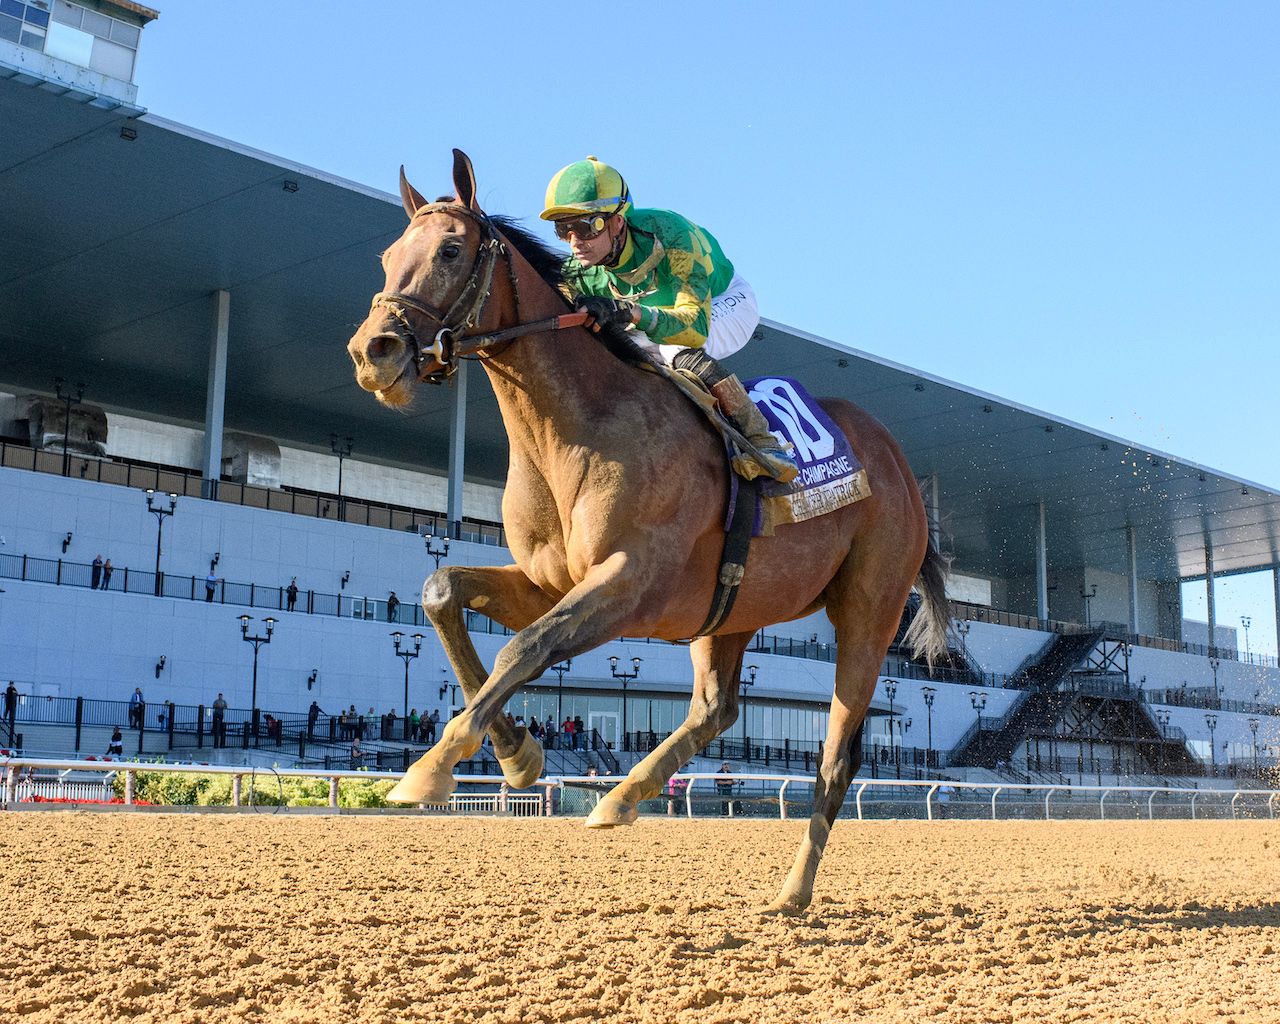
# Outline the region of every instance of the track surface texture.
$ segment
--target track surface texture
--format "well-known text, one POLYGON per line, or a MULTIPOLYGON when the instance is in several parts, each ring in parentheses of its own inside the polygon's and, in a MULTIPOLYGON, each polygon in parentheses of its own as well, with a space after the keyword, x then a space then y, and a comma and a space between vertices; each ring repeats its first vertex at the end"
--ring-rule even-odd
POLYGON ((1275 822, 837 823, 821 872, 814 907, 799 919, 757 918, 750 909, 773 898, 801 834, 802 822, 644 820, 626 831, 588 832, 580 821, 57 812, 8 814, 0 832, 0 1020, 196 1022, 530 1022, 551 1021, 722 1022, 967 1021, 1280 1022, 1280 827, 1275 822))

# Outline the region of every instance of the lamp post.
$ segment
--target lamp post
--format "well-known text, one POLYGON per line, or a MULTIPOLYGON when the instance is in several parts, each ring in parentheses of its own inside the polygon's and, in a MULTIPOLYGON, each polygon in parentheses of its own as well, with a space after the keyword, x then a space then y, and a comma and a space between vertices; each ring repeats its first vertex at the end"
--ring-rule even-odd
POLYGON ((929 766, 932 759, 932 710, 936 696, 936 688, 926 686, 922 688, 922 694, 927 710, 927 726, 928 730, 926 760, 926 770, 929 766))
POLYGON ((1207 713, 1204 717, 1207 726, 1210 732, 1210 749, 1212 774, 1216 775, 1216 762, 1215 739, 1214 739, 1217 721, 1217 714, 1207 713))
POLYGON ((1245 615, 1241 615, 1240 620, 1243 628, 1245 641, 1245 662, 1249 663, 1249 630, 1251 626, 1252 620, 1251 616, 1245 615))
POLYGON ((339 466, 337 495, 338 507, 338 521, 345 521, 345 505, 343 497, 343 465, 345 458, 351 455, 353 447, 353 438, 348 436, 344 439, 344 443, 340 445, 338 435, 331 433, 330 438, 331 452, 338 458, 339 466))
POLYGON ((177 494, 173 492, 168 492, 169 504, 167 509, 160 505, 154 504, 155 490, 150 488, 145 491, 148 511, 157 517, 158 528, 157 534, 155 570, 155 596, 162 596, 163 588, 160 568, 162 545, 162 534, 164 519, 175 514, 177 494))
POLYGON ((619 672, 617 666, 619 660, 616 655, 608 657, 613 677, 621 680, 623 693, 622 704, 622 732, 625 745, 627 734, 627 682, 638 677, 640 670, 640 665, 643 659, 639 657, 632 657, 633 671, 629 673, 625 671, 619 672))
POLYGON ((64 378, 58 376, 55 380, 55 388, 56 400, 65 404, 63 454, 62 475, 69 476, 69 454, 68 449, 70 412, 72 404, 81 404, 86 386, 82 383, 76 384, 76 395, 72 397, 69 390, 64 396, 62 388, 66 382, 64 378))
POLYGON ((1255 776, 1259 771, 1258 757, 1258 750, 1257 735, 1260 724, 1260 720, 1256 718, 1250 718, 1247 722, 1249 728, 1252 734, 1252 747, 1255 776))
POLYGON ((1082 586, 1080 590, 1080 595, 1084 602, 1085 610, 1086 626, 1091 626, 1091 602, 1097 593, 1097 584, 1095 583, 1087 590, 1082 586))
POLYGON ((253 644, 254 653, 251 702, 252 730, 256 739, 258 732, 258 720, 259 714, 256 697, 258 674, 258 659, 260 648, 270 643, 276 621, 274 617, 268 616, 263 620, 266 626, 265 636, 255 635, 250 637, 248 630, 251 617, 245 613, 238 617, 242 632, 242 640, 253 644))
POLYGON ((449 538, 438 538, 433 534, 428 534, 424 537, 427 553, 435 560, 435 567, 438 571, 441 559, 447 556, 449 548, 449 538), (439 547, 435 545, 436 540, 442 541, 439 547))
POLYGON ((962 659, 967 666, 968 661, 967 656, 967 640, 971 627, 971 622, 968 620, 961 620, 956 623, 955 630, 961 640, 962 654, 962 659))
POLYGON ((1220 692, 1218 684, 1218 672, 1220 665, 1220 658, 1214 657, 1209 659, 1209 663, 1213 674, 1214 698, 1216 699, 1220 696, 1220 692))
POLYGON ((424 635, 420 633, 413 634, 414 647, 411 652, 406 646, 402 651, 401 645, 404 635, 402 631, 395 631, 390 634, 393 640, 395 655, 404 660, 404 720, 408 721, 409 701, 409 662, 418 657, 424 635))
POLYGON ((746 700, 748 688, 755 684, 758 666, 750 664, 747 668, 749 674, 749 678, 740 678, 741 698, 741 706, 743 721, 743 730, 744 752, 749 760, 749 752, 747 748, 748 739, 747 708, 746 700))
POLYGON ((977 715, 977 728, 978 726, 977 738, 979 754, 981 754, 982 738, 982 712, 987 702, 987 694, 982 691, 971 691, 969 695, 971 699, 971 704, 977 715))
MULTIPOLYGON (((897 681, 892 679, 886 679, 885 686, 885 692, 890 704, 889 715, 889 736, 891 751, 894 755, 896 766, 896 749, 894 746, 894 737, 893 723, 895 712, 895 700, 898 687, 897 681)), ((861 752, 858 752, 858 756, 861 757, 861 752)))
POLYGON ((1159 749, 1158 767, 1158 771, 1163 771, 1163 761, 1165 754, 1165 742, 1167 742, 1167 727, 1172 713, 1167 709, 1159 709, 1154 713, 1161 730, 1162 743, 1159 749))
POLYGON ((571 658, 566 658, 563 662, 555 664, 549 667, 549 670, 555 672, 558 678, 558 693, 556 725, 558 729, 563 720, 563 680, 564 676, 571 668, 571 658))

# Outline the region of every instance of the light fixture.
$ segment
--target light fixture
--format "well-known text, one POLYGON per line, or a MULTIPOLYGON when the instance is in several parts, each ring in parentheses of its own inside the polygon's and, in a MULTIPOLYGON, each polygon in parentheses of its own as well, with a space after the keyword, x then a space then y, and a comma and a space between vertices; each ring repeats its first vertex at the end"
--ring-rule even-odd
POLYGON ((346 570, 341 579, 340 585, 340 589, 344 590, 349 581, 350 577, 350 570, 346 570))
POLYGON ((68 531, 65 536, 61 544, 62 551, 65 555, 72 540, 73 535, 72 531, 68 531))
POLYGON ((307 679, 307 688, 309 692, 316 682, 318 677, 318 669, 313 669, 307 679))
POLYGON ((120 138, 127 141, 135 141, 138 135, 136 128, 128 125, 120 127, 120 138))
POLYGON ((847 359, 843 358, 839 358, 836 362, 837 367, 843 369, 848 367, 849 363, 847 359))
POLYGON ((921 382, 917 381, 914 385, 914 390, 917 392, 925 392, 925 385, 921 382))
POLYGON ((983 413, 989 414, 993 412, 993 407, 989 404, 984 404, 981 408, 983 413))
POLYGON ((215 552, 211 560, 210 567, 210 572, 214 572, 220 561, 220 552, 215 552))
POLYGON ((1044 433, 1054 433, 1054 426, 1051 424, 1046 424, 1044 427, 1044 433))
POLYGON ((285 180, 283 183, 283 191, 287 193, 296 193, 299 187, 297 182, 292 180, 285 180))
POLYGON ((159 658, 155 666, 155 678, 159 679, 161 674, 165 667, 166 663, 166 656, 162 654, 159 658))

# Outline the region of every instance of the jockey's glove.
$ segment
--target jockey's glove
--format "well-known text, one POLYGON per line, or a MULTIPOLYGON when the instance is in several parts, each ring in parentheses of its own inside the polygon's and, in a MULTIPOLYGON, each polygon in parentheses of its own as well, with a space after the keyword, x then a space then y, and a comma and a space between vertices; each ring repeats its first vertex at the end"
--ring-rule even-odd
POLYGON ((583 325, 594 331, 598 331, 600 327, 612 324, 624 328, 630 327, 633 323, 633 307, 630 303, 603 296, 579 295, 573 299, 573 307, 579 312, 587 312, 588 318, 583 325))

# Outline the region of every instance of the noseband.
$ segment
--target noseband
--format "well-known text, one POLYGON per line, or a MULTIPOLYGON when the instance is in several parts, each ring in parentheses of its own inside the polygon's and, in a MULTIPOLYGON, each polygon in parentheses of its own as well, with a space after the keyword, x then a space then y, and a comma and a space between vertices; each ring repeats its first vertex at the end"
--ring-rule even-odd
POLYGON ((519 317, 519 293, 516 272, 505 242, 487 215, 456 203, 434 203, 419 207, 412 220, 440 212, 448 212, 467 217, 481 227, 484 237, 466 282, 448 309, 443 311, 430 304, 399 292, 380 292, 372 298, 371 311, 382 305, 398 322, 411 348, 419 382, 440 383, 456 372, 459 358, 477 353, 496 344, 511 341, 520 335, 583 325, 586 314, 566 314, 483 334, 466 334, 466 330, 475 328, 491 294, 493 278, 498 260, 505 255, 517 321, 519 317), (411 311, 427 318, 437 325, 432 341, 424 346, 405 312, 411 311), (422 369, 433 362, 440 364, 440 369, 428 373, 422 369))

